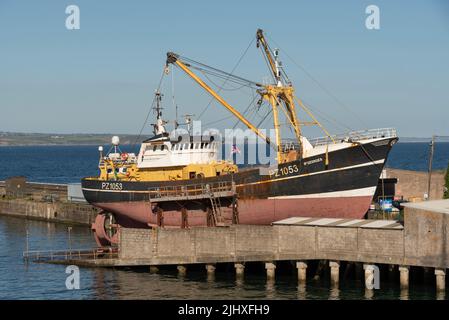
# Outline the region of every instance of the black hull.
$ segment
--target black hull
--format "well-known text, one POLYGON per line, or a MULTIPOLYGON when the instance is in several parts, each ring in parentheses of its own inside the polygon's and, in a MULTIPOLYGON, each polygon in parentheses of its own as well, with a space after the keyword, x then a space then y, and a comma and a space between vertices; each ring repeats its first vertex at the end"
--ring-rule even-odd
MULTIPOLYGON (((342 149, 328 154, 328 166, 325 165, 324 154, 279 165, 277 175, 261 175, 259 169, 246 170, 235 174, 194 180, 195 183, 211 183, 219 181, 234 181, 238 188, 239 197, 249 197, 264 198, 277 196, 302 195, 348 190, 376 185, 392 144, 397 138, 382 140, 385 144, 378 146, 371 144, 342 149), (289 171, 291 166, 297 166, 298 172, 289 171), (298 177, 302 183, 297 183, 298 177)), ((120 190, 105 190, 104 181, 83 178, 82 183, 83 192, 87 201, 91 203, 106 202, 116 202, 149 201, 147 190, 155 187, 192 184, 192 180, 165 181, 140 182, 130 181, 120 181, 121 186, 120 190)), ((114 184, 118 182, 111 180, 106 182, 114 184)))
MULTIPOLYGON (((149 189, 165 186, 177 186, 195 183, 202 184, 224 181, 233 181, 236 187, 239 203, 250 203, 254 206, 260 205, 260 210, 264 210, 263 202, 254 203, 253 200, 285 200, 283 205, 277 207, 290 212, 293 206, 311 205, 312 210, 320 206, 312 203, 290 201, 289 205, 285 206, 286 200, 313 198, 328 194, 337 200, 349 194, 352 197, 360 195, 363 201, 353 213, 347 205, 340 205, 340 211, 344 210, 351 211, 351 216, 360 217, 364 215, 374 194, 382 169, 392 146, 398 138, 386 138, 361 145, 356 145, 328 153, 328 161, 326 166, 325 153, 315 156, 279 165, 277 170, 270 170, 271 175, 261 175, 259 169, 249 169, 233 174, 201 179, 190 180, 150 182, 104 181, 86 178, 82 180, 83 193, 88 202, 123 216, 127 215, 125 203, 150 203, 149 189), (106 190, 111 188, 116 190, 106 190)), ((189 210, 205 210, 207 203, 200 201, 172 202, 162 204, 164 210, 179 210, 183 207, 189 210)), ((335 216, 339 212, 331 210, 327 207, 320 209, 329 211, 331 216, 335 216)), ((153 200, 151 204, 151 209, 155 207, 158 203, 153 200)), ((311 217, 322 212, 310 212, 311 217)), ((246 213, 239 210, 240 216, 246 213)), ((138 210, 147 210, 142 208, 138 210)))

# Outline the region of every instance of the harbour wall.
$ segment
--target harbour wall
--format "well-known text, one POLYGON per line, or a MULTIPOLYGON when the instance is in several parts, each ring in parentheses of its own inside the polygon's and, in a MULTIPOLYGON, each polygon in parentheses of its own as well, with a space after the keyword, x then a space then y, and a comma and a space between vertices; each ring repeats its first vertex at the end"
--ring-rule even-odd
POLYGON ((90 226, 94 221, 97 214, 97 209, 87 204, 64 202, 53 202, 49 203, 32 200, 22 199, 0 199, 0 215, 7 215, 32 219, 71 224, 76 224, 90 226))
POLYGON ((119 257, 125 265, 139 264, 146 260, 147 265, 235 262, 295 260, 320 260, 369 261, 388 264, 404 264, 404 235, 403 230, 373 230, 358 228, 295 226, 259 226, 238 225, 227 228, 193 228, 185 230, 165 229, 148 230, 144 229, 121 229, 119 257))
MULTIPOLYGON (((387 178, 397 178, 398 181, 396 185, 396 197, 401 197, 402 196, 404 200, 422 200, 428 188, 428 173, 426 172, 387 168, 386 172, 387 174, 387 178)), ((443 197, 445 183, 444 179, 445 171, 433 171, 431 177, 430 199, 435 200, 442 199, 443 197)))
MULTIPOLYGON (((240 225, 213 228, 199 227, 187 229, 121 229, 118 265, 155 265, 239 262, 297 260, 322 260, 345 261, 440 268, 445 269, 449 267, 449 235, 445 232, 449 226, 448 209, 438 210, 408 206, 405 211, 405 223, 403 229, 388 229, 356 227, 287 225, 262 226, 240 225)), ((449 207, 448 199, 440 206, 449 207)))
POLYGON ((71 224, 83 225, 90 226, 94 221, 98 211, 99 210, 86 203, 69 201, 68 196, 68 188, 66 184, 53 184, 26 182, 22 179, 13 179, 12 187, 8 190, 7 182, 0 182, 0 214, 31 219, 71 224), (20 184, 20 188, 16 187, 20 184))

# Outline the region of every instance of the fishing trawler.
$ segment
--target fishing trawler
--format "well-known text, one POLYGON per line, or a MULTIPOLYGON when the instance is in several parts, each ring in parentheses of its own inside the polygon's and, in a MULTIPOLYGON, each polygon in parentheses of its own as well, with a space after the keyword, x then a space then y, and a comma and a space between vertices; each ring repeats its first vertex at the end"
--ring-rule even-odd
POLYGON ((100 146, 99 176, 82 178, 82 189, 86 200, 94 206, 103 209, 92 226, 98 244, 102 246, 116 243, 119 226, 144 228, 159 227, 217 226, 232 224, 256 224, 267 225, 277 220, 295 216, 345 218, 362 218, 368 210, 377 186, 379 177, 391 148, 398 139, 394 129, 378 129, 347 133, 343 135, 330 135, 297 96, 278 58, 279 52, 270 48, 261 29, 256 34, 257 43, 268 63, 274 82, 267 84, 253 82, 173 53, 167 53, 166 68, 178 68, 184 72, 273 150, 276 156, 276 164, 269 167, 254 167, 241 169, 231 160, 219 159, 220 140, 212 136, 199 136, 189 135, 175 139, 166 129, 167 123, 162 117, 161 106, 162 94, 157 90, 155 97, 156 120, 153 136, 143 141, 138 154, 119 152, 119 137, 113 137, 113 150, 104 156, 100 146), (228 80, 254 88, 260 98, 259 103, 266 102, 273 117, 275 137, 274 142, 263 131, 254 125, 193 71, 224 76, 228 80), (299 120, 297 106, 305 111, 312 121, 306 124, 318 125, 326 134, 325 138, 307 139, 300 130, 306 123, 299 120), (281 135, 281 115, 285 117, 286 123, 293 129, 295 140, 284 145, 281 135))

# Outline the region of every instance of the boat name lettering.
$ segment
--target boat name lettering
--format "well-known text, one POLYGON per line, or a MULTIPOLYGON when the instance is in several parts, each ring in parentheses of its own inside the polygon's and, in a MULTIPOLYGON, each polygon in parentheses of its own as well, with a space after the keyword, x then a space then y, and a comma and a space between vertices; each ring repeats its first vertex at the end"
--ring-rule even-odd
POLYGON ((114 182, 103 182, 101 185, 101 189, 106 190, 123 190, 123 188, 122 183, 114 182))
POLYGON ((304 164, 305 166, 316 163, 321 162, 324 160, 320 157, 321 158, 318 158, 304 162, 304 164))
POLYGON ((296 164, 294 165, 290 165, 279 168, 278 168, 271 170, 270 171, 270 176, 273 177, 278 177, 283 176, 288 174, 297 173, 299 172, 299 169, 297 165, 296 164))

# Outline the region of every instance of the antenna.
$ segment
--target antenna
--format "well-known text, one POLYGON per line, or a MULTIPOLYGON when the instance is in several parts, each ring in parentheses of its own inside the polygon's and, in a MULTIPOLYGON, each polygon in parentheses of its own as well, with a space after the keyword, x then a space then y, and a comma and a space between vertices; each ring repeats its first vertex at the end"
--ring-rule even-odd
POLYGON ((187 114, 183 115, 183 116, 185 120, 184 126, 185 125, 187 125, 187 130, 190 134, 191 129, 192 117, 196 116, 193 114, 187 114))
POLYGON ((175 130, 177 129, 179 125, 178 120, 178 106, 175 101, 175 94, 174 75, 174 68, 172 64, 171 69, 171 81, 172 99, 172 105, 175 109, 175 119, 174 124, 175 130))
POLYGON ((152 108, 156 111, 157 116, 156 117, 156 122, 157 123, 153 124, 154 130, 154 134, 156 135, 164 133, 165 131, 164 125, 166 122, 162 120, 162 109, 161 103, 163 95, 164 94, 161 94, 159 90, 156 90, 155 93, 156 107, 152 108))
POLYGON ((178 119, 178 106, 176 103, 175 110, 175 128, 176 130, 179 126, 178 119))
POLYGON ((152 108, 156 111, 157 119, 158 119, 162 117, 162 110, 161 103, 163 95, 159 90, 155 90, 155 93, 156 107, 152 108))

